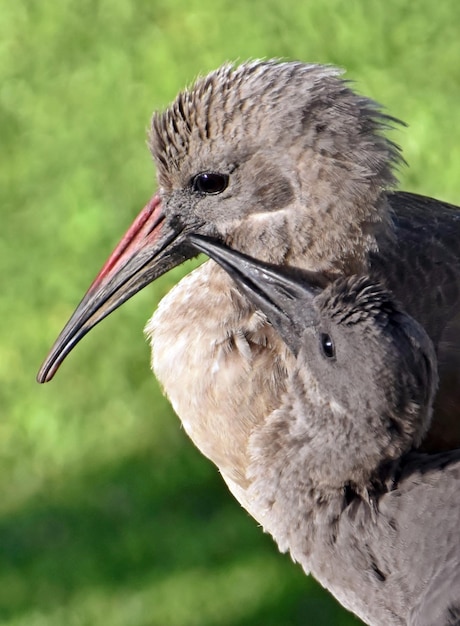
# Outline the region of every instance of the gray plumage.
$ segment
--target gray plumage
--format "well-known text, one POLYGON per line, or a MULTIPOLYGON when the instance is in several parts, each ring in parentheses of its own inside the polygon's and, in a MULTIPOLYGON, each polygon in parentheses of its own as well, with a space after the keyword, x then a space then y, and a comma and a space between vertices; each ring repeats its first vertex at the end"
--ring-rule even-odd
POLYGON ((460 624, 460 450, 431 455, 414 452, 428 428, 437 381, 436 357, 432 343, 423 328, 402 310, 388 291, 367 277, 340 278, 322 290, 309 274, 293 277, 202 238, 193 238, 194 244, 218 262, 233 276, 245 295, 264 313, 297 356, 281 404, 250 437, 248 448, 250 459, 248 496, 257 520, 272 534, 282 551, 287 551, 346 606, 371 625, 452 626, 460 624))

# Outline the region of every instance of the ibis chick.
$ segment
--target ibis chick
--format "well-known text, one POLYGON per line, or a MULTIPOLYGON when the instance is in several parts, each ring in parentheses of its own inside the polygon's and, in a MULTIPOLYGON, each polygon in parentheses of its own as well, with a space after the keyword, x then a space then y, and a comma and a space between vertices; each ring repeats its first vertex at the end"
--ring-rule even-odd
POLYGON ((323 290, 321 278, 306 274, 293 276, 234 251, 205 238, 193 237, 194 244, 224 267, 253 306, 264 313, 296 358, 278 407, 251 432, 246 451, 248 485, 244 497, 252 514, 274 538, 282 551, 288 551, 307 573, 312 573, 346 607, 370 625, 379 626, 459 626, 460 620, 460 450, 430 455, 415 451, 429 427, 437 380, 437 366, 434 348, 424 329, 396 303, 392 294, 367 276, 339 278, 323 290))

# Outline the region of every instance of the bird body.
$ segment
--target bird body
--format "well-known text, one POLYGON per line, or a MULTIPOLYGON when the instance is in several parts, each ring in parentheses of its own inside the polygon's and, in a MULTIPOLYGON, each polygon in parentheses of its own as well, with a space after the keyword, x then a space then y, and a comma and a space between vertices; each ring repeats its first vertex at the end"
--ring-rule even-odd
POLYGON ((377 239, 378 252, 369 254, 369 274, 390 288, 398 300, 403 303, 406 311, 421 323, 434 343, 437 352, 440 383, 434 406, 433 423, 423 443, 423 450, 434 452, 460 447, 460 421, 458 411, 460 401, 460 211, 457 207, 418 195, 401 192, 392 192, 387 195, 392 217, 392 229, 381 232, 377 239))
MULTIPOLYGON (((404 464, 388 491, 376 499, 376 511, 372 511, 373 504, 362 499, 347 505, 343 490, 334 492, 311 488, 310 497, 305 497, 307 490, 308 464, 296 466, 296 472, 303 477, 294 483, 292 497, 286 498, 284 485, 270 490, 271 512, 258 518, 264 529, 272 535, 282 551, 289 552, 294 560, 300 563, 307 574, 312 574, 344 606, 372 626, 458 626, 460 614, 460 533, 459 524, 460 450, 432 455, 413 453, 404 458, 404 464), (449 610, 458 620, 449 621, 449 610)), ((256 475, 265 488, 267 474, 258 466, 256 475)), ((288 463, 287 455, 282 457, 281 468, 288 463)), ((282 469, 272 467, 269 476, 282 469)), ((334 467, 334 458, 329 461, 334 467)), ((344 451, 337 449, 337 455, 344 451)))
POLYGON ((237 290, 229 277, 214 263, 206 263, 185 277, 162 301, 145 329, 152 341, 152 365, 168 396, 186 431, 200 450, 217 465, 232 490, 247 486, 245 448, 250 433, 278 404, 280 392, 284 389, 287 365, 292 357, 263 315, 252 307, 237 290), (254 389, 264 388, 264 394, 255 394, 254 389), (214 287, 211 295, 207 287, 211 283, 214 287), (238 416, 238 419, 229 419, 230 415, 238 416))
MULTIPOLYGON (((460 450, 433 455, 414 453, 404 458, 404 466, 390 490, 379 498, 377 503, 378 511, 373 520, 367 503, 362 502, 340 514, 340 507, 343 502, 340 498, 328 507, 329 516, 323 513, 315 516, 315 524, 311 535, 314 546, 310 557, 306 561, 311 572, 346 608, 355 613, 366 623, 377 626, 458 626, 460 615, 460 532, 458 523, 460 508, 458 495, 460 484, 460 450)), ((298 554, 297 559, 303 564, 302 556, 298 554)))
POLYGON ((428 429, 437 382, 437 364, 433 346, 422 327, 399 307, 389 292, 368 278, 339 279, 322 292, 297 276, 294 280, 275 269, 200 238, 194 238, 199 248, 221 263, 233 276, 247 298, 264 313, 289 346, 295 359, 276 410, 253 429, 248 441, 246 498, 251 504, 253 515, 275 539, 278 545, 318 579, 343 604, 372 626, 456 626, 460 615, 460 450, 429 455, 415 450, 428 429), (325 352, 321 342, 325 335, 333 346, 334 353, 325 352))

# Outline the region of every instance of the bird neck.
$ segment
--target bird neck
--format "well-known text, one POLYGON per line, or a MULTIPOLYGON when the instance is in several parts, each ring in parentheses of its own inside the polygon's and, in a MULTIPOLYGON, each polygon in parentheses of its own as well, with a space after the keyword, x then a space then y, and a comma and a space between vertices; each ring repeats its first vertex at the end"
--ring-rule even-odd
POLYGON ((367 270, 369 252, 377 250, 377 235, 382 230, 391 230, 391 216, 386 190, 392 187, 395 181, 391 168, 388 150, 381 150, 376 141, 357 143, 354 150, 342 150, 333 144, 323 150, 316 142, 311 143, 306 139, 306 143, 300 143, 291 155, 294 165, 299 187, 297 194, 303 209, 296 229, 298 241, 308 248, 300 251, 307 254, 323 271, 335 273, 361 273, 367 270))
POLYGON ((329 175, 323 182, 318 172, 303 171, 304 165, 302 161, 299 165, 299 179, 292 203, 280 209, 250 215, 247 219, 230 228, 226 241, 232 247, 267 262, 292 266, 304 269, 323 272, 332 276, 367 273, 369 265, 369 253, 378 251, 377 241, 381 232, 391 232, 391 221, 386 192, 367 181, 349 185, 339 167, 337 176, 330 176, 331 164, 327 164, 329 175))
POLYGON ((289 550, 294 560, 301 562, 306 571, 310 569, 309 560, 319 542, 332 545, 343 512, 352 501, 363 504, 374 515, 376 497, 386 490, 394 467, 372 446, 366 449, 366 443, 354 429, 353 416, 348 416, 339 406, 318 394, 313 380, 301 382, 309 388, 298 394, 292 393, 292 385, 297 383, 291 377, 282 404, 250 438, 249 451, 251 462, 247 474, 251 481, 248 493, 258 520, 275 539, 283 552, 289 550), (305 400, 307 392, 310 400, 308 404, 305 400))

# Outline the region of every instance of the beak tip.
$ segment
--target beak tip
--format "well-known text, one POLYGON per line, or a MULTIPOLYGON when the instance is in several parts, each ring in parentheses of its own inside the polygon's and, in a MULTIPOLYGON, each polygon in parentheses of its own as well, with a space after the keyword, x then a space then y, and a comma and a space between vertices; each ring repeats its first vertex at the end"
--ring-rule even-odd
POLYGON ((36 376, 36 382, 40 384, 46 383, 47 382, 52 379, 50 378, 52 377, 48 377, 47 373, 42 370, 42 367, 38 372, 36 376))
POLYGON ((36 381, 40 384, 46 383, 51 381, 55 374, 57 370, 58 365, 51 365, 46 359, 45 362, 41 366, 36 376, 36 381))

